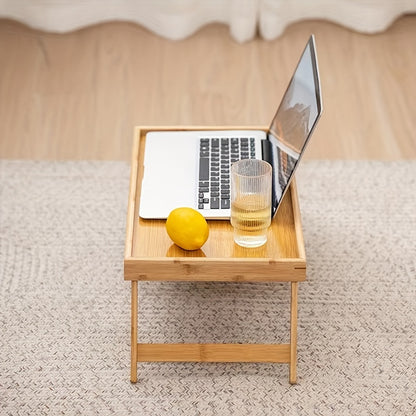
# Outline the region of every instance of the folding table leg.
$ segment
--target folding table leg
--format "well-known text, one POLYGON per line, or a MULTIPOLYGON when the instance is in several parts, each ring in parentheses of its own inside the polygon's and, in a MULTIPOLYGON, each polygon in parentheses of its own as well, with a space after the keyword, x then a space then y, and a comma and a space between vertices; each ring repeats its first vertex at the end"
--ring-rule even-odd
POLYGON ((296 372, 297 350, 297 300, 298 286, 298 282, 291 282, 291 296, 290 319, 290 353, 289 376, 289 382, 292 384, 296 384, 296 380, 297 376, 296 372))
POLYGON ((137 317, 138 311, 138 281, 132 281, 131 284, 131 382, 136 384, 137 380, 137 325, 138 315, 137 317))

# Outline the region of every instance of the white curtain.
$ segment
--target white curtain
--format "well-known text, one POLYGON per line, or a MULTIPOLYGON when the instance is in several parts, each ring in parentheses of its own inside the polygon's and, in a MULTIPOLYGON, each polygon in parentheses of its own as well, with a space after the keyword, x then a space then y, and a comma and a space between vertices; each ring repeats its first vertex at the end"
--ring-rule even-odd
POLYGON ((299 20, 310 19, 326 19, 360 32, 369 33, 379 32, 384 30, 400 16, 403 14, 416 12, 416 0, 260 0, 259 13, 259 31, 262 36, 267 39, 274 39, 282 33, 287 25, 299 20))
POLYGON ((229 26, 231 35, 238 43, 252 39, 257 33, 266 39, 274 39, 282 33, 287 25, 295 21, 314 18, 331 20, 356 30, 370 33, 385 30, 399 15, 416 11, 416 0, 203 0, 0 0, 0 17, 13 19, 38 29, 54 32, 66 32, 100 22, 111 21, 124 21, 135 22, 164 37, 175 40, 182 39, 192 34, 204 25, 218 21, 229 26))

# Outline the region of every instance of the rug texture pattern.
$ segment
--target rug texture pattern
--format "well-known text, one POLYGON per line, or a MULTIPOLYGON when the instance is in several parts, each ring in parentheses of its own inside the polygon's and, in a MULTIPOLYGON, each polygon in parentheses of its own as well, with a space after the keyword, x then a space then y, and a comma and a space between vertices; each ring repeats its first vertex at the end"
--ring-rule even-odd
MULTIPOLYGON (((416 415, 416 161, 390 162, 305 162, 298 172, 297 178, 307 257, 307 280, 299 285, 298 385, 288 385, 288 365, 229 363, 142 363, 138 365, 138 384, 129 383, 130 335, 130 284, 123 281, 123 260, 129 165, 122 162, 58 162, 0 161, 0 415, 228 415, 416 415)), ((288 342, 289 285, 277 283, 222 283, 144 282, 139 284, 139 337, 142 342, 288 342)))

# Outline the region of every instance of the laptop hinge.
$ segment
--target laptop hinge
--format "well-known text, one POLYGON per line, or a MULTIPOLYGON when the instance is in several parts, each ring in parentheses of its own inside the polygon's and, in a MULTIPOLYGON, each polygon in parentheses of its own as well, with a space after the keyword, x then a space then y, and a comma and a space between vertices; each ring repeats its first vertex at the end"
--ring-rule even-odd
MULTIPOLYGON (((273 156, 272 147, 273 145, 271 141, 267 139, 265 139, 261 141, 262 147, 262 159, 266 161, 271 165, 274 170, 275 168, 273 160, 273 156)), ((276 175, 272 174, 272 196, 271 211, 272 219, 275 214, 277 210, 278 202, 275 187, 275 176, 276 175)))
POLYGON ((273 167, 272 158, 273 160, 272 153, 272 145, 271 141, 267 139, 263 139, 261 142, 262 150, 262 159, 266 161, 272 165, 273 167))

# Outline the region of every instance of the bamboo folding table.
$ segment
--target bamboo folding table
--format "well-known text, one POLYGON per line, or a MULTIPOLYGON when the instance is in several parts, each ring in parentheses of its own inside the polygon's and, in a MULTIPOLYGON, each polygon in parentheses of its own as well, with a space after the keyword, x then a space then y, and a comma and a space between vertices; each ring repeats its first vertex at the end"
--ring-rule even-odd
MULTIPOLYGON (((289 364, 289 383, 296 384, 297 334, 297 310, 298 282, 306 280, 306 261, 298 200, 295 180, 290 186, 268 231, 268 240, 264 246, 254 249, 243 248, 233 243, 233 232, 229 221, 209 221, 209 238, 200 251, 185 251, 173 244, 165 230, 165 220, 142 220, 138 215, 143 167, 143 161, 146 133, 153 130, 211 130, 241 129, 241 127, 217 127, 213 128, 193 127, 136 127, 133 148, 128 206, 124 268, 124 279, 131 282, 131 382, 137 382, 137 362, 169 361, 210 362, 269 362, 289 364), (138 343, 138 281, 199 281, 242 282, 289 282, 291 286, 290 313, 290 342, 286 344, 176 344, 138 343)), ((249 129, 266 129, 256 126, 249 129)))

